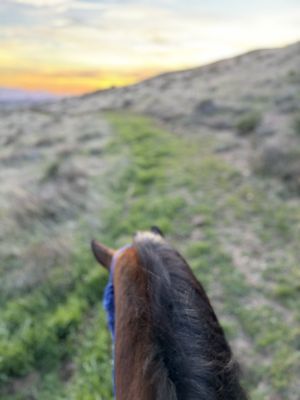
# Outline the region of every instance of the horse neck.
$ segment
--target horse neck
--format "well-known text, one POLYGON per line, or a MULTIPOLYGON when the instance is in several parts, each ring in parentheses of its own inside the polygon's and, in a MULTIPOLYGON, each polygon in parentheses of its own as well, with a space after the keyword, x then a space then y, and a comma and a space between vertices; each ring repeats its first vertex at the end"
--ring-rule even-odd
POLYGON ((151 338, 150 317, 147 298, 147 284, 146 277, 138 263, 135 250, 130 249, 122 256, 115 269, 114 283, 115 287, 115 306, 116 310, 115 341, 115 376, 116 396, 117 400, 129 400, 138 399, 149 400, 154 399, 153 388, 145 367, 152 347, 151 338))
MULTIPOLYGON (((170 293, 166 292, 167 285, 158 286, 163 279, 155 269, 155 263, 150 266, 148 273, 139 263, 141 251, 138 258, 136 248, 129 248, 120 258, 115 268, 114 278, 116 315, 115 324, 115 383, 117 400, 142 400, 211 399, 244 400, 246 396, 239 384, 235 363, 231 363, 231 352, 220 326, 203 289, 187 266, 179 271, 185 271, 181 277, 180 282, 187 281, 188 288, 194 288, 190 295, 190 303, 186 309, 186 299, 178 292, 177 297, 174 301, 177 318, 180 323, 173 325, 166 320, 170 319, 167 308, 158 307, 158 311, 155 311, 157 303, 167 305, 170 293), (182 326, 182 321, 186 320, 187 313, 192 316, 187 327, 182 326), (175 333, 176 325, 182 332, 182 338, 175 333), (153 297, 154 287, 160 294, 159 298, 153 297), (181 349, 175 358, 176 348, 181 349), (179 358, 178 354, 183 354, 184 358, 179 358), (186 340, 189 334, 192 340, 186 340)), ((172 270, 177 266, 175 261, 172 270)), ((158 265, 159 271, 164 270, 158 265)), ((147 265, 144 261, 143 266, 147 265)))

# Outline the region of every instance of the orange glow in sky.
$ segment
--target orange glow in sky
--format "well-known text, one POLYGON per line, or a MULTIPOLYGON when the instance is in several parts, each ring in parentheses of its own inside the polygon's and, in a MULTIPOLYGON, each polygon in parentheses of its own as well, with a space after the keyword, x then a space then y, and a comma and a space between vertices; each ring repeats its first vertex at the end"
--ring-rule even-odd
POLYGON ((275 47, 291 43, 300 39, 300 9, 298 0, 254 0, 250 3, 233 0, 211 0, 207 2, 200 0, 192 0, 185 4, 179 0, 114 0, 1 0, 0 17, 0 87, 11 87, 46 91, 62 94, 78 94, 111 87, 130 84, 158 73, 197 66, 258 48, 275 47))
POLYGON ((45 73, 38 71, 21 72, 17 73, 13 71, 8 71, 0 77, 0 87, 7 87, 7 83, 10 83, 9 87, 29 89, 35 91, 45 91, 60 94, 80 94, 97 90, 111 88, 111 87, 128 85, 155 75, 162 70, 152 71, 147 70, 135 72, 128 74, 121 71, 113 73, 111 72, 100 73, 88 71, 83 73, 79 71, 69 72, 60 71, 56 73, 45 73))

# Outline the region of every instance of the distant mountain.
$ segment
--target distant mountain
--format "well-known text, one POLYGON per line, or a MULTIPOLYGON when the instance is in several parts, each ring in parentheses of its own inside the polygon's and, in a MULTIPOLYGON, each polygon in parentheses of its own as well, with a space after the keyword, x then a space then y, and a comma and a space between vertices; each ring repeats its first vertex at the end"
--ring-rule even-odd
POLYGON ((21 105, 26 105, 57 100, 62 97, 57 95, 46 92, 25 90, 13 88, 0 88, 0 107, 11 107, 16 105, 20 106, 21 105))

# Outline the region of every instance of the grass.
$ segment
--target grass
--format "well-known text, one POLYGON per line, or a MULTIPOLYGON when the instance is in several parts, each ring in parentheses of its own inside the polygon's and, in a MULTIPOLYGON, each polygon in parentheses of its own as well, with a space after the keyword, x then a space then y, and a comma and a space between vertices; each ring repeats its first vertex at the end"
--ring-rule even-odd
MULTIPOLYGON (((199 279, 203 282, 234 346, 243 337, 247 339, 247 357, 241 356, 245 364, 245 384, 254 400, 271 397, 296 399, 297 372, 299 365, 299 332, 296 322, 300 320, 298 273, 299 250, 295 239, 299 230, 300 210, 298 205, 290 205, 265 187, 262 178, 243 178, 235 168, 229 165, 213 152, 215 144, 211 137, 194 138, 193 146, 185 138, 179 138, 155 125, 151 120, 140 116, 110 113, 106 115, 115 133, 106 152, 115 161, 111 172, 102 182, 94 182, 95 190, 101 190, 106 199, 99 239, 111 246, 118 247, 130 241, 135 230, 147 229, 152 225, 158 225, 187 258, 199 279), (241 246, 245 229, 252 231, 263 249, 266 265, 261 275, 259 286, 250 283, 243 269, 237 267, 225 245, 232 240, 237 247, 241 246), (285 247, 282 255, 288 254, 283 268, 271 257, 275 248, 285 247), (195 221, 200 217, 203 222, 199 228, 195 221), (230 228, 236 228, 237 234, 231 232, 230 228), (223 234, 228 231, 232 236, 223 234)), ((88 247, 83 244, 88 234, 83 227, 68 265, 58 265, 53 268, 46 282, 31 292, 2 302, 0 333, 0 377, 3 387, 1 397, 5 400, 37 399, 80 400, 108 400, 112 398, 110 341, 101 304, 102 290, 107 278, 92 259, 88 247), (35 384, 24 388, 19 393, 9 394, 6 389, 8 382, 28 377, 34 370, 40 376, 35 384), (61 377, 63 371, 70 362, 73 367, 71 377, 67 380, 61 377)), ((249 250, 251 258, 258 257, 249 250)))

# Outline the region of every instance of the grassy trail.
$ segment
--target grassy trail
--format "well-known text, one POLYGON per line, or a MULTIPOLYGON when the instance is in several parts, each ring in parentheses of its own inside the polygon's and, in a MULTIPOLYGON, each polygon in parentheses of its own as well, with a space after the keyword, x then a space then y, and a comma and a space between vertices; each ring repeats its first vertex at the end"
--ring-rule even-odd
MULTIPOLYGON (((151 121, 143 117, 118 114, 106 114, 107 118, 113 128, 114 134, 106 150, 113 160, 111 172, 102 182, 93 182, 95 189, 103 192, 107 205, 98 217, 103 221, 99 239, 116 248, 128 242, 135 231, 145 229, 154 224, 160 226, 174 245, 180 249, 206 288, 238 357, 244 365, 245 384, 249 390, 252 399, 297 399, 297 373, 300 364, 299 329, 299 251, 296 241, 300 224, 300 206, 288 201, 258 178, 244 176, 233 166, 224 161, 215 150, 218 144, 216 140, 208 136, 190 139, 180 138, 158 127, 151 121)), ((12 376, 35 376, 33 371, 39 371, 40 377, 33 385, 24 388, 19 395, 2 395, 3 400, 12 400, 32 398, 42 400, 54 399, 63 400, 111 400, 110 342, 101 305, 101 292, 107 278, 93 261, 84 240, 87 228, 82 227, 78 248, 74 253, 68 275, 58 265, 47 283, 22 299, 17 298, 3 304, 0 335, 0 378, 5 386, 12 376), (72 371, 67 379, 68 367, 72 371)))

